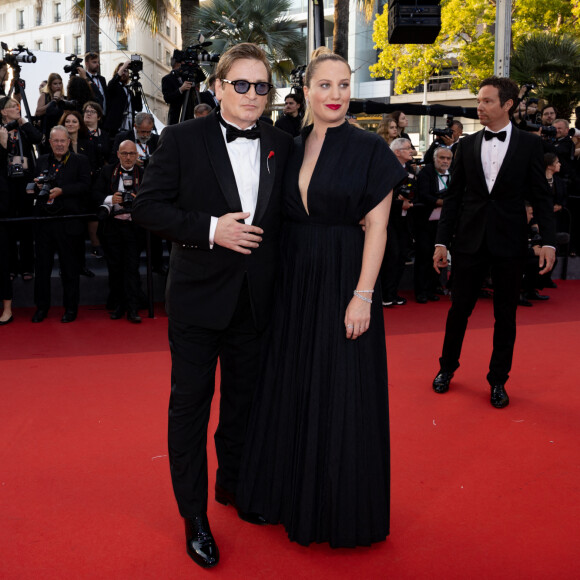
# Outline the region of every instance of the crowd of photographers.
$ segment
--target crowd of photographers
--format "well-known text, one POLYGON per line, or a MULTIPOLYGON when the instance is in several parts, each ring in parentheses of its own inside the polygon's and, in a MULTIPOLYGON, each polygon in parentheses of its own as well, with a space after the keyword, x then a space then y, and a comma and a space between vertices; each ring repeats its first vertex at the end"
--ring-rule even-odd
MULTIPOLYGON (((29 109, 24 84, 18 82, 23 49, 4 63, 1 71, 8 65, 15 71, 15 81, 8 91, 0 74, 0 145, 0 219, 7 218, 0 222, 0 297, 3 305, 0 326, 12 322, 12 281, 20 274, 25 281, 34 281, 34 300, 36 307, 32 322, 40 323, 47 317, 51 304, 51 279, 55 254, 58 255, 63 294, 62 323, 74 322, 78 314, 80 275, 93 277, 94 273, 86 267, 85 242, 88 234, 94 258, 106 258, 109 277, 108 307, 112 319, 126 318, 132 323, 141 323, 138 310, 146 303, 139 277, 139 259, 145 243, 145 232, 131 221, 131 206, 150 157, 157 145, 153 115, 141 111, 143 104, 138 76, 142 63, 137 57, 119 64, 109 82, 100 74, 99 53, 88 52, 83 59, 72 55, 63 70, 70 75, 65 90, 63 76, 53 71, 41 85, 35 115, 23 115, 22 108, 29 109), (34 148, 40 153, 36 159, 34 148)), ((154 269, 164 275, 161 240, 157 239, 153 245, 154 269)))
MULTIPOLYGON (((0 299, 4 302, 0 325, 12 322, 12 281, 19 273, 26 281, 34 280, 35 311, 32 322, 44 321, 51 305, 51 276, 55 252, 59 258, 64 310, 62 322, 74 322, 79 306, 79 275, 94 276, 85 263, 85 240, 88 233, 94 257, 106 259, 109 276, 107 304, 111 318, 141 322, 138 311, 145 301, 140 287, 139 258, 144 246, 145 233, 131 221, 130 207, 158 142, 152 115, 141 112, 143 102, 138 77, 142 64, 137 57, 118 65, 110 82, 100 74, 99 53, 88 52, 83 60, 71 54, 63 71, 70 75, 65 90, 62 76, 54 71, 41 86, 33 122, 27 121, 20 112, 25 93, 16 82, 13 93, 0 99, 0 218, 12 218, 11 222, 0 222, 0 299), (35 163, 34 146, 42 154, 35 163), (96 214, 100 220, 87 219, 86 214, 96 214), (66 215, 67 219, 49 219, 66 215)), ((463 133, 463 123, 448 117, 446 128, 433 129, 434 139, 421 161, 406 131, 409 122, 403 112, 397 111, 383 117, 376 132, 385 139, 408 175, 395 189, 388 228, 388 241, 381 271, 383 306, 402 306, 408 301, 397 293, 406 265, 412 264, 415 301, 420 304, 438 300, 453 283, 433 270, 432 257, 439 216, 450 180, 453 157, 463 133)), ((580 249, 580 130, 569 125, 549 103, 538 109, 538 99, 526 98, 526 89, 522 88, 522 99, 512 119, 519 128, 537 133, 544 146, 546 179, 554 197, 555 217, 565 251, 574 256, 580 249)), ((207 114, 218 105, 213 88, 215 78, 202 74, 198 62, 215 59, 199 45, 173 53, 171 72, 162 79, 162 94, 169 106, 168 125, 207 114), (203 80, 207 90, 198 90, 203 80)), ((555 286, 549 275, 539 277, 536 256, 542 241, 530 206, 528 210, 529 234, 529 261, 523 281, 520 305, 531 306, 533 300, 547 300, 538 290, 555 286)), ((276 126, 296 137, 301 132, 304 104, 300 90, 288 94, 276 126)), ((166 275, 161 238, 151 239, 153 270, 166 275)), ((0 69, 0 94, 6 94, 4 85, 6 62, 0 69)))

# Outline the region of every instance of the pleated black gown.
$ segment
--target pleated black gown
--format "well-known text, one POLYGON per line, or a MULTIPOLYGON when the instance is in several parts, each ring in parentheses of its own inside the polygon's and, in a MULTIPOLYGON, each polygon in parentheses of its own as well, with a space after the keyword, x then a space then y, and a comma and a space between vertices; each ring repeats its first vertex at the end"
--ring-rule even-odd
POLYGON ((307 546, 310 542, 329 542, 332 547, 351 547, 384 540, 389 532, 390 467, 386 353, 380 289, 375 290, 369 331, 353 342, 345 337, 344 315, 360 275, 364 238, 359 222, 406 174, 382 138, 346 124, 328 131, 308 188, 308 215, 300 197, 298 177, 304 154, 303 140, 307 138, 308 128, 300 138, 288 166, 284 199, 285 222, 281 243, 281 268, 271 329, 250 422, 237 497, 238 505, 242 510, 263 514, 271 523, 284 523, 290 539, 307 546))

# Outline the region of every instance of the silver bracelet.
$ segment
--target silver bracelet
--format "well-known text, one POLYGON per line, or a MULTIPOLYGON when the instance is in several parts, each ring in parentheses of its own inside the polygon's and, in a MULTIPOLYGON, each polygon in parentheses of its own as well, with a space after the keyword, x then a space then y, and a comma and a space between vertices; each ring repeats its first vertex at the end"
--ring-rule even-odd
POLYGON ((353 295, 366 302, 370 304, 372 304, 372 299, 367 298, 361 295, 358 290, 354 290, 353 295))
POLYGON ((355 290, 356 292, 363 293, 374 293, 374 289, 372 290, 360 290, 359 289, 355 290))

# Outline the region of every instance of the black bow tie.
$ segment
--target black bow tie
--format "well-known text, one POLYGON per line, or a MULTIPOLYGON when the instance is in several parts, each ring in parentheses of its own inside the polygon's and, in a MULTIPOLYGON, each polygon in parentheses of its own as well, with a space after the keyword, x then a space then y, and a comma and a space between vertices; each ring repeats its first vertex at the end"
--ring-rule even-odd
POLYGON ((498 138, 500 141, 504 142, 506 138, 507 132, 505 131, 501 131, 497 133, 495 133, 491 131, 485 131, 484 134, 485 140, 488 141, 494 138, 498 138))
POLYGON ((229 143, 233 141, 238 138, 253 139, 258 139, 260 136, 260 131, 258 123, 251 129, 241 130, 229 124, 219 115, 219 121, 226 129, 226 141, 229 143))

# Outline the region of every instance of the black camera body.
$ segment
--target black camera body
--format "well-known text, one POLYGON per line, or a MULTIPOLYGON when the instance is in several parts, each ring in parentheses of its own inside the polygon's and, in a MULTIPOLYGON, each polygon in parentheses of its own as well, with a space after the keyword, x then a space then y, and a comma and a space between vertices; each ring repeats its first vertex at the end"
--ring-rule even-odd
POLYGON ((143 61, 141 55, 133 54, 129 63, 128 68, 131 73, 132 77, 138 76, 141 71, 142 73, 143 67, 143 61))
POLYGON ((13 120, 4 126, 4 128, 8 131, 10 131, 15 130, 19 128, 19 125, 18 120, 13 120))
POLYGON ((121 172, 121 177, 123 184, 122 201, 120 205, 127 210, 127 209, 131 209, 134 198, 133 196, 136 192, 132 173, 121 172))
POLYGON ((400 195, 404 198, 409 201, 413 201, 415 197, 416 191, 416 180, 410 177, 407 177, 396 186, 395 191, 396 195, 400 195))
POLYGON ((56 187, 56 174, 52 173, 48 170, 44 170, 38 177, 36 181, 37 186, 41 189, 36 194, 37 201, 42 202, 48 201, 48 197, 50 194, 50 190, 56 187))
POLYGON ((551 126, 545 126, 540 124, 532 123, 526 121, 522 121, 518 126, 518 128, 527 131, 531 132, 535 132, 540 131, 542 138, 549 141, 551 140, 555 140, 557 135, 557 131, 555 127, 551 126))
POLYGON ((303 89, 304 85, 304 79, 307 65, 302 65, 293 69, 290 74, 290 81, 292 89, 303 89))
POLYGON ((72 54, 64 59, 68 61, 72 64, 65 65, 63 69, 65 73, 70 74, 70 76, 74 76, 78 74, 77 69, 82 66, 82 59, 74 54, 72 54))
POLYGON ((450 127, 440 128, 434 128, 436 127, 432 128, 430 132, 437 138, 445 137, 452 138, 453 136, 453 131, 450 127))

